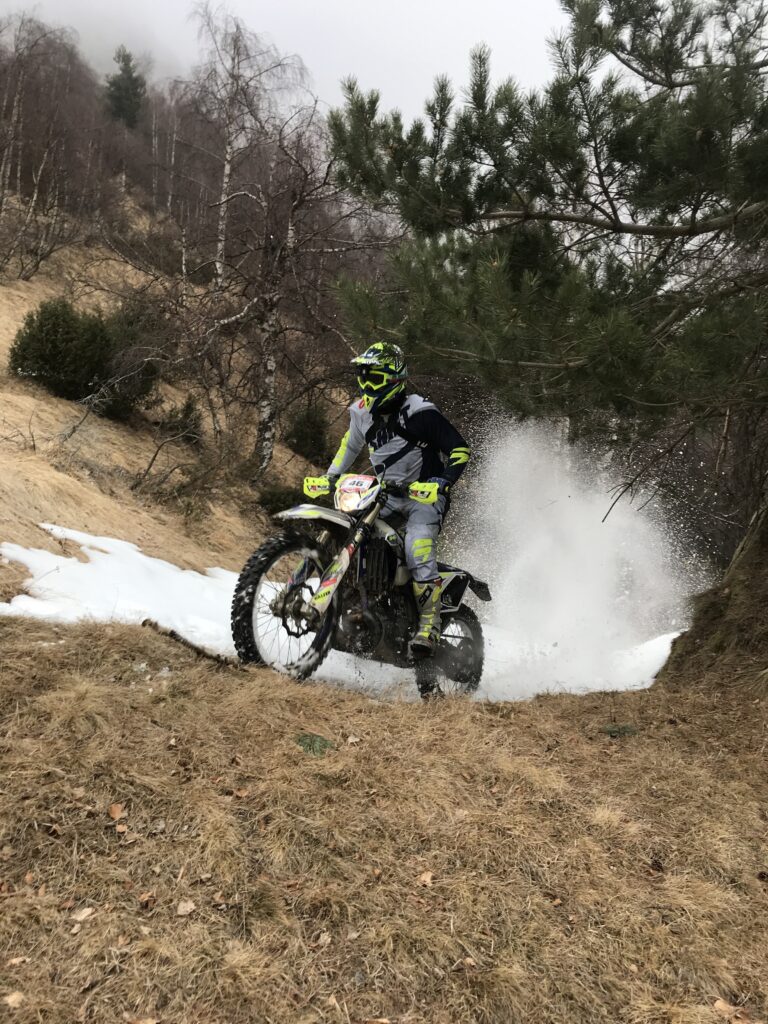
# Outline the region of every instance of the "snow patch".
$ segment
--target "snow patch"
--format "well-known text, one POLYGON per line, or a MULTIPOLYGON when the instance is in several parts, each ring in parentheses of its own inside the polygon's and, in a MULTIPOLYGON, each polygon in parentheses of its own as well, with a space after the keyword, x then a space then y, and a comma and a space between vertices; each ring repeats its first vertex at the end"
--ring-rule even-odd
MULTIPOLYGON (((230 606, 237 575, 220 568, 210 568, 203 573, 184 569, 164 560, 147 556, 134 544, 113 538, 93 536, 51 524, 40 524, 52 537, 77 543, 86 560, 9 543, 0 544, 0 556, 24 565, 32 575, 25 585, 27 591, 0 605, 0 616, 23 616, 60 623, 84 621, 139 624, 148 618, 213 654, 235 657, 230 631, 230 606)), ((541 692, 621 689, 648 686, 667 657, 674 633, 669 633, 627 649, 600 651, 600 670, 586 675, 581 660, 566 656, 555 646, 531 645, 498 625, 488 624, 486 628, 486 667, 478 697, 493 700, 521 699, 541 692)), ((412 673, 332 651, 315 678, 346 687, 415 697, 412 673)))

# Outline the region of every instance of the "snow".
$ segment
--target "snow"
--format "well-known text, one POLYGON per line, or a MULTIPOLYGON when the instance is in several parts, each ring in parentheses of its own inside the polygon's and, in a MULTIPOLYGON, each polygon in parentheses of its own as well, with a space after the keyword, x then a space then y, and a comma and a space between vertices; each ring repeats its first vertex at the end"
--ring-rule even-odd
MULTIPOLYGON (((0 557, 24 565, 30 573, 25 592, 0 605, 0 616, 22 616, 60 623, 85 621, 139 624, 148 619, 179 634, 209 652, 230 657, 235 655, 230 633, 230 605, 237 574, 216 567, 202 573, 183 569, 167 561, 147 556, 135 545, 118 539, 94 536, 51 524, 40 524, 52 537, 76 543, 85 559, 9 543, 0 544, 0 557)), ((567 645, 529 646, 499 626, 486 625, 486 667, 478 697, 493 700, 521 699, 541 692, 628 689, 648 686, 666 659, 675 633, 667 633, 631 648, 601 651, 599 670, 584 676, 583 652, 567 645)), ((314 678, 352 688, 414 696, 412 673, 333 652, 314 678)))

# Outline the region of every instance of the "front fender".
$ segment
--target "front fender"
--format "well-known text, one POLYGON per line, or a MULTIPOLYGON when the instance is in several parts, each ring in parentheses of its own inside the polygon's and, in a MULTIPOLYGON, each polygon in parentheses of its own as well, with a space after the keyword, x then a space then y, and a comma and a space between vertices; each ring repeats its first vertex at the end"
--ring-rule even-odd
POLYGON ((353 519, 348 515, 340 511, 312 504, 302 504, 278 513, 273 517, 282 520, 296 519, 315 520, 324 520, 338 526, 348 529, 353 523, 353 519))

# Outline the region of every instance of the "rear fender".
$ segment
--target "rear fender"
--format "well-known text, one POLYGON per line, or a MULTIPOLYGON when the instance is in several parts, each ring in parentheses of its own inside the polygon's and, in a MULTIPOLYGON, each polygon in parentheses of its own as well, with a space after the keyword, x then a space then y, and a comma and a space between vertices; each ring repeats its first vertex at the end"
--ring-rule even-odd
POLYGON ((469 585, 472 592, 483 602, 488 602, 492 600, 490 589, 487 583, 472 576, 471 575, 469 585))
POLYGON ((442 582, 441 593, 441 609, 443 613, 456 611, 462 603, 469 583, 469 574, 460 570, 438 566, 439 571, 442 582))
POLYGON ((456 610, 460 605, 468 588, 482 601, 486 602, 491 600, 490 589, 486 583, 476 578, 470 573, 443 563, 438 563, 438 570, 443 580, 443 611, 449 611, 456 610))
POLYGON ((311 504, 302 504, 278 513, 273 518, 280 520, 300 520, 323 521, 330 523, 335 526, 349 529, 353 524, 353 519, 346 514, 337 510, 311 504))

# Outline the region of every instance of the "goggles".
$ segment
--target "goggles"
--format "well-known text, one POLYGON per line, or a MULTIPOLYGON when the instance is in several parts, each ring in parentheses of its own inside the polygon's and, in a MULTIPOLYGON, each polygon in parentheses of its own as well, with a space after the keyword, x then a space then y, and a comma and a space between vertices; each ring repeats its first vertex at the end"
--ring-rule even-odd
POLYGON ((377 391, 398 380, 396 376, 386 371, 372 367, 362 367, 359 372, 357 378, 358 384, 361 390, 373 391, 377 391))

